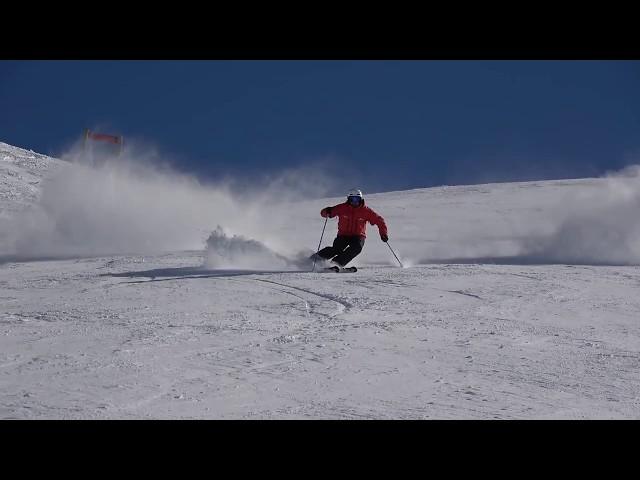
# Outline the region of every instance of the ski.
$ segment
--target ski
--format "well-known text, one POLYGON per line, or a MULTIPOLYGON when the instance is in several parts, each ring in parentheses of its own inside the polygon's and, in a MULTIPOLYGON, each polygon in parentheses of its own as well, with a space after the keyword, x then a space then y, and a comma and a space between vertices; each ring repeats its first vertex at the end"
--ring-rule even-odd
POLYGON ((357 272, 357 268, 355 267, 347 267, 341 268, 337 266, 331 266, 333 267, 328 267, 321 270, 322 271, 326 272, 343 273, 353 273, 357 272))

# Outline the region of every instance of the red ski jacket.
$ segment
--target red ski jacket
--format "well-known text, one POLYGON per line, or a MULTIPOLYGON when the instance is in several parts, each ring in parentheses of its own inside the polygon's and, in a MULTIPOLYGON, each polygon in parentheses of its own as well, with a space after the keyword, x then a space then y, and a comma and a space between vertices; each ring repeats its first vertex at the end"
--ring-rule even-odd
POLYGON ((365 205, 363 200, 361 205, 355 207, 346 202, 332 207, 329 215, 326 208, 321 210, 321 216, 325 218, 327 217, 331 218, 339 216, 338 227, 338 235, 343 236, 359 236, 366 237, 366 222, 378 226, 380 236, 387 236, 387 227, 383 218, 365 205))

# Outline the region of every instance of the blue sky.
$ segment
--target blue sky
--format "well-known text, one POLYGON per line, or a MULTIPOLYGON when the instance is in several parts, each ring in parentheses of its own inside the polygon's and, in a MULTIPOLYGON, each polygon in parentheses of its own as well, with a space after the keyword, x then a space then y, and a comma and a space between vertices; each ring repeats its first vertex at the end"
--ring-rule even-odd
POLYGON ((640 61, 318 61, 0 61, 0 141, 52 155, 61 154, 89 126, 153 144, 172 158, 175 165, 206 180, 229 174, 251 178, 297 166, 324 163, 324 172, 371 192, 452 184, 593 176, 640 161, 640 61))

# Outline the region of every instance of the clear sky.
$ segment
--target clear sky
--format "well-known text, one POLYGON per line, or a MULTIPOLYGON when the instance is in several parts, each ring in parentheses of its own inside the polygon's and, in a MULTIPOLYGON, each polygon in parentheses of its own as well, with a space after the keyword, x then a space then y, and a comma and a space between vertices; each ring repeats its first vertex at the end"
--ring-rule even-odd
POLYGON ((372 192, 475 182, 590 177, 640 161, 640 61, 461 61, 134 61, 0 61, 0 141, 46 154, 59 155, 89 127, 157 145, 181 169, 210 180, 224 174, 252 177, 287 168, 329 160, 328 172, 372 192))

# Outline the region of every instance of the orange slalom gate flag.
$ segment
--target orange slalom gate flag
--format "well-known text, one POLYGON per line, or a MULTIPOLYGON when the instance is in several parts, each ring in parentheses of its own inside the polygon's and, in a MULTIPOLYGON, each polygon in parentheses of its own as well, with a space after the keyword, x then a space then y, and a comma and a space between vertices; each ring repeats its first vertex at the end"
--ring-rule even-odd
POLYGON ((88 132, 88 138, 95 140, 107 141, 107 142, 115 144, 120 144, 121 142, 121 137, 116 136, 97 133, 92 132, 88 132))

